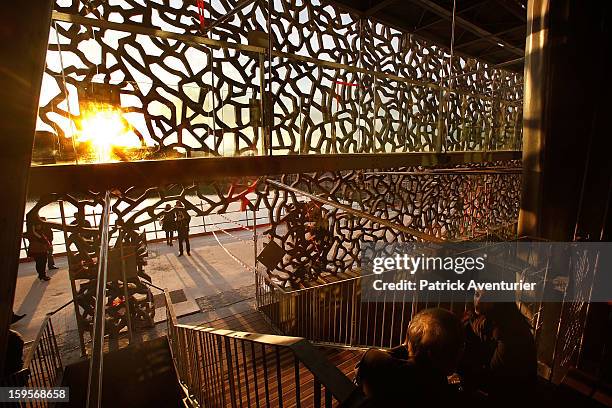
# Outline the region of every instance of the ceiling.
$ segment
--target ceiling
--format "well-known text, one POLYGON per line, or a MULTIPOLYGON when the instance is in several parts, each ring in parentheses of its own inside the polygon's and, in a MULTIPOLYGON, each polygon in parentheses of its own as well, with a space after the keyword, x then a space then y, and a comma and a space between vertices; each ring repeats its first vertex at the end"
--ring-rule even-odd
MULTIPOLYGON (((454 51, 458 53, 475 57, 493 64, 498 64, 511 71, 522 72, 526 32, 526 0, 456 0, 454 51)), ((327 0, 327 2, 376 20, 431 41, 439 45, 450 47, 452 28, 453 0, 327 0)))

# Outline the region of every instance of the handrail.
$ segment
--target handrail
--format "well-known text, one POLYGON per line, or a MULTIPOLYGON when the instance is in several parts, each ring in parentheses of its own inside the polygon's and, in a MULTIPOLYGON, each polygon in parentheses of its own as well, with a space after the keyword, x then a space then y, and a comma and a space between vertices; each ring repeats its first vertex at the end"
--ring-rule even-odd
POLYGON ((353 407, 362 402, 363 396, 349 379, 337 367, 326 361, 309 341, 303 338, 235 331, 178 323, 168 291, 163 289, 167 312, 168 338, 173 359, 182 387, 190 393, 189 397, 199 402, 200 406, 234 406, 263 406, 271 406, 272 400, 277 399, 279 406, 283 406, 283 398, 294 398, 299 402, 307 398, 314 398, 314 406, 321 406, 321 393, 325 394, 325 406, 331 406, 332 396, 342 403, 350 403, 353 407), (300 388, 301 383, 314 385, 314 392, 300 388), (292 384, 295 388, 291 390, 286 389, 287 384, 292 384), (286 382, 293 375, 293 381, 286 382))
POLYGON ((329 392, 340 401, 345 401, 354 393, 355 387, 351 380, 346 376, 334 365, 322 363, 319 353, 309 341, 304 338, 298 337, 252 333, 198 326, 196 325, 179 324, 175 327, 183 329, 206 333, 210 335, 250 342, 258 345, 280 347, 291 350, 299 361, 307 367, 312 374, 324 385, 328 388, 329 392))
POLYGON ((309 198, 314 201, 334 207, 352 215, 358 216, 387 227, 412 235, 425 241, 434 242, 444 242, 447 240, 398 224, 394 223, 388 220, 383 219, 370 214, 336 202, 320 197, 298 189, 279 182, 274 180, 266 179, 266 183, 274 186, 309 198))
POLYGON ((103 375, 103 348, 104 342, 105 320, 106 289, 108 265, 109 230, 110 206, 110 194, 107 190, 104 200, 104 209, 100 226, 100 246, 98 260, 98 270, 96 286, 96 300, 93 324, 92 347, 92 352, 90 362, 87 395, 87 408, 99 408, 101 405, 101 394, 103 375))
POLYGON ((76 299, 72 299, 70 300, 61 306, 52 311, 47 313, 47 316, 52 316, 54 315, 65 308, 66 307, 73 303, 75 300, 76 299))

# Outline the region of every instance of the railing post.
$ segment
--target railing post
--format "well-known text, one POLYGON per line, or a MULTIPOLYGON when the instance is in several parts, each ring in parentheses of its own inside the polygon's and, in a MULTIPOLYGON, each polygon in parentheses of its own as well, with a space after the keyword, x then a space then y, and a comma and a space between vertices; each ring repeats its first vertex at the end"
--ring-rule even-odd
POLYGON ((357 301, 357 279, 353 279, 352 289, 351 304, 350 332, 349 345, 354 347, 355 341, 356 317, 356 311, 358 306, 357 301))
POLYGON ((253 235, 254 255, 254 267, 256 271, 257 269, 258 264, 257 259, 257 249, 258 251, 257 244, 258 246, 257 237, 257 226, 256 209, 254 205, 253 207, 253 235))
MULTIPOLYGON (((86 350, 83 335, 84 337, 84 329, 81 320, 79 316, 79 308, 77 300, 78 296, 75 283, 71 277, 69 272, 69 277, 74 303, 75 316, 77 323, 77 328, 79 332, 79 342, 81 353, 81 357, 86 356, 86 350)), ((64 202, 63 200, 59 200, 59 205, 62 224, 62 230, 64 238, 65 247, 69 271, 70 269, 70 250, 68 241, 67 224, 65 215, 64 202)))
POLYGON ((130 299, 128 288, 127 275, 125 266, 124 247, 123 243, 125 235, 125 231, 120 227, 118 233, 119 231, 119 240, 121 263, 121 270, 123 283, 124 301, 125 306, 128 330, 129 344, 132 344, 134 340, 133 336, 133 332, 131 316, 130 299), (124 234, 120 234, 123 230, 124 234))
POLYGON ((96 299, 95 314, 93 323, 92 350, 92 354, 89 366, 89 374, 87 396, 87 408, 101 408, 101 396, 103 376, 103 354, 105 322, 106 284, 107 280, 109 228, 110 200, 110 194, 107 190, 104 200, 104 210, 100 225, 100 244, 98 260, 98 271, 96 285, 96 299))
POLYGON ((203 204, 201 200, 200 201, 200 208, 202 212, 202 220, 203 232, 206 233, 206 222, 204 213, 203 204))

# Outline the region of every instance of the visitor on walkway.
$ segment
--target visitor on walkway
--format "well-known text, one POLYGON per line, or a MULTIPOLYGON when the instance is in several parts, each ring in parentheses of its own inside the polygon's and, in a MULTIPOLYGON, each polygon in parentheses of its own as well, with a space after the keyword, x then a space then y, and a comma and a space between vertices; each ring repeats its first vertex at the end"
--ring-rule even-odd
POLYGON ((69 224, 71 225, 76 226, 80 229, 76 233, 81 236, 84 240, 92 242, 96 236, 94 232, 90 230, 88 231, 83 229, 90 229, 92 226, 90 222, 85 217, 84 211, 80 208, 74 215, 74 220, 69 224))
POLYGON ((24 236, 29 242, 27 253, 29 257, 33 258, 35 262, 39 280, 44 281, 49 281, 50 277, 46 273, 46 268, 48 259, 48 255, 51 245, 43 233, 42 228, 42 224, 39 222, 33 222, 24 235, 24 236))
POLYGON ((429 406, 433 407, 450 406, 466 406, 467 401, 457 388, 449 384, 447 377, 453 373, 459 360, 464 345, 464 333, 460 319, 445 309, 427 309, 415 315, 408 326, 406 339, 404 344, 388 351, 373 349, 367 351, 358 365, 357 383, 368 398, 371 407, 384 407, 429 406))
POLYGON ((183 244, 185 244, 185 249, 190 257, 189 227, 190 221, 190 216, 180 201, 177 201, 174 208, 176 219, 176 224, 178 236, 179 248, 179 252, 178 256, 183 256, 183 244))
POLYGON ((47 219, 44 217, 40 217, 40 220, 43 221, 42 228, 42 234, 46 237, 50 244, 50 247, 48 255, 48 270, 59 269, 55 264, 53 254, 53 230, 48 224, 43 223, 47 219))
POLYGON ((80 226, 78 227, 85 228, 91 228, 91 224, 85 217, 84 211, 80 210, 73 214, 74 218, 74 220, 69 224, 71 225, 80 226))
POLYGON ((160 222, 162 229, 165 233, 166 239, 166 244, 169 246, 173 246, 173 239, 174 231, 177 227, 176 222, 176 215, 172 208, 170 204, 166 204, 164 211, 160 214, 162 218, 160 222))

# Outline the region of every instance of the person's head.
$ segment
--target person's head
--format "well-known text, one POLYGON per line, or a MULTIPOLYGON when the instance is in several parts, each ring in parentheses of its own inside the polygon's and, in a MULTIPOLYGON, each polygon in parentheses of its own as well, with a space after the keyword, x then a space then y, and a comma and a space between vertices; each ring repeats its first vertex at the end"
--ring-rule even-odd
POLYGON ((165 205, 165 210, 169 210, 171 209, 171 205, 169 203, 165 205))
POLYGON ((489 318, 496 320, 503 319, 506 317, 512 317, 516 315, 521 315, 521 314, 515 302, 500 301, 504 299, 494 299, 495 295, 494 292, 487 292, 483 290, 479 290, 474 292, 474 311, 479 315, 484 315, 489 318))
POLYGON ((463 350, 464 344, 464 330, 459 318, 449 311, 439 308, 425 309, 413 317, 408 327, 406 343, 410 357, 418 361, 424 361, 430 364, 447 375, 452 373, 455 369, 463 350))
POLYGON ((84 212, 80 210, 78 210, 78 211, 74 213, 74 218, 77 220, 82 220, 86 217, 84 217, 84 212))
POLYGON ((176 201, 175 207, 177 208, 181 208, 183 207, 183 203, 179 201, 176 201))

